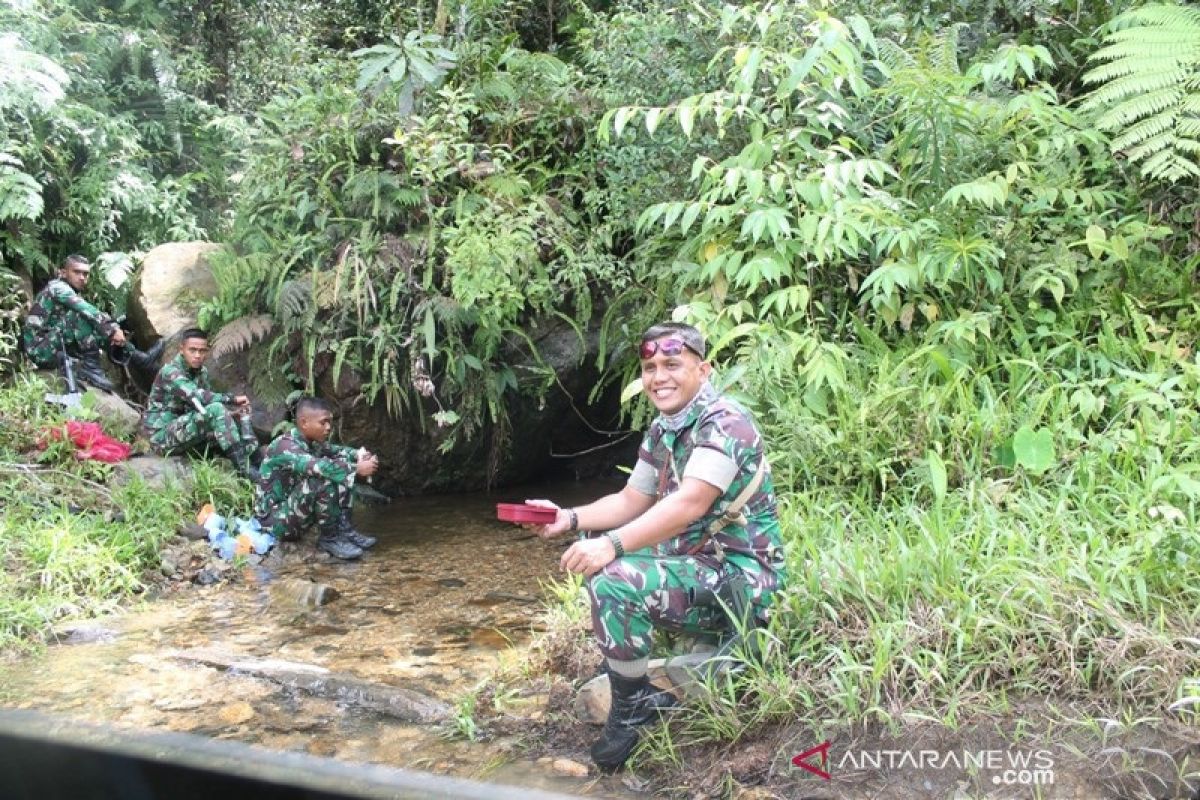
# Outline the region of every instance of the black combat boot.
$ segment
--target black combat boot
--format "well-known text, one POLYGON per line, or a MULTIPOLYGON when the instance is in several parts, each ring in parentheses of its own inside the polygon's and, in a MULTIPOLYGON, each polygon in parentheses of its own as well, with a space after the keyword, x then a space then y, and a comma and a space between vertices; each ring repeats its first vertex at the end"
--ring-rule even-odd
POLYGON ((368 549, 377 543, 377 538, 360 533, 353 525, 349 512, 344 512, 339 521, 338 529, 341 535, 346 539, 356 546, 364 550, 368 549))
POLYGON ((114 392, 114 386, 105 373, 102 364, 99 350, 79 351, 75 356, 74 372, 76 379, 103 391, 114 392))
POLYGON ((609 676, 612 700, 609 714, 600 738, 592 746, 590 751, 593 760, 603 772, 612 772, 620 768, 630 756, 637 744, 641 727, 657 721, 660 713, 679 705, 672 693, 656 689, 644 675, 639 678, 627 678, 611 672, 609 676))
POLYGON ((126 344, 125 349, 128 354, 128 361, 134 367, 152 374, 156 374, 159 367, 159 361, 166 340, 160 339, 146 351, 140 351, 131 344, 126 344))
POLYGON ((352 560, 360 558, 363 554, 363 550, 351 542, 341 534, 337 523, 328 527, 323 527, 320 531, 316 546, 333 557, 342 560, 352 560))

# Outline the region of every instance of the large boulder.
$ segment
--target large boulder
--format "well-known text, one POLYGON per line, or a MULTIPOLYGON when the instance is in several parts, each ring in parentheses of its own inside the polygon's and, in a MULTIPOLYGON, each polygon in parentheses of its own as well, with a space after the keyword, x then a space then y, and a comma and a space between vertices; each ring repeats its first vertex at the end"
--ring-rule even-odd
POLYGON ((136 342, 144 348, 160 338, 165 338, 196 324, 198 309, 202 302, 216 295, 218 287, 207 261, 208 256, 221 249, 222 245, 205 242, 178 242, 164 244, 150 250, 144 257, 130 296, 128 316, 134 330, 136 342))

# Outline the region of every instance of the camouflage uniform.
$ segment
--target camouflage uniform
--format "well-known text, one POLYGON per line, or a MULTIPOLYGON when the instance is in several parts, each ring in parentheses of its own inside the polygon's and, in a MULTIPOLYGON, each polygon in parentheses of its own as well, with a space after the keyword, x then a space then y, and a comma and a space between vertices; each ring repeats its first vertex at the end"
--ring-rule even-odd
POLYGON ((275 438, 268 447, 260 467, 260 475, 256 491, 255 514, 263 528, 279 538, 296 538, 309 526, 315 524, 322 530, 330 530, 350 509, 358 456, 355 448, 328 443, 310 442, 294 425, 290 430, 275 438))
POLYGON ((55 277, 38 294, 25 321, 22 334, 22 346, 27 355, 40 369, 57 367, 60 344, 72 355, 84 352, 97 351, 107 346, 111 337, 118 329, 118 323, 84 299, 64 280, 55 277))
POLYGON ((207 369, 203 365, 194 371, 188 367, 180 353, 159 371, 152 386, 142 424, 142 431, 157 453, 168 454, 184 452, 214 441, 227 456, 244 442, 247 447, 257 447, 257 440, 243 436, 237 418, 225 407, 233 401, 232 395, 212 391, 207 369), (194 398, 204 410, 197 409, 194 398))
POLYGON ((747 412, 737 403, 721 396, 705 382, 679 428, 669 431, 660 415, 643 439, 630 485, 642 493, 664 496, 678 490, 680 477, 692 474, 687 467, 694 454, 710 448, 736 463, 736 474, 711 509, 681 534, 661 544, 616 559, 588 581, 594 631, 603 654, 610 659, 629 662, 649 655, 653 627, 698 633, 721 630, 729 625, 724 611, 715 602, 695 602, 698 592, 715 591, 723 579, 740 572, 746 580, 752 609, 760 621, 765 619, 773 594, 784 586, 784 564, 774 491, 761 437, 747 412), (761 462, 766 470, 757 489, 741 509, 745 524, 731 523, 713 535, 704 548, 693 556, 686 554, 703 540, 704 532, 753 480, 761 462))

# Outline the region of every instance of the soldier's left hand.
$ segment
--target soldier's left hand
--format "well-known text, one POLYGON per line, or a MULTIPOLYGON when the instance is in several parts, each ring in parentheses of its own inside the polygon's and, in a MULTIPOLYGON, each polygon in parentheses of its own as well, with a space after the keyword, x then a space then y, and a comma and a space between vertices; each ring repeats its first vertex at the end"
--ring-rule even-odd
POLYGON ((563 569, 569 572, 582 574, 587 578, 601 570, 616 558, 615 548, 610 540, 606 536, 596 538, 580 540, 571 545, 564 553, 559 563, 563 569))
POLYGON ((233 405, 245 407, 250 405, 250 400, 248 396, 244 395, 237 395, 233 397, 233 405))

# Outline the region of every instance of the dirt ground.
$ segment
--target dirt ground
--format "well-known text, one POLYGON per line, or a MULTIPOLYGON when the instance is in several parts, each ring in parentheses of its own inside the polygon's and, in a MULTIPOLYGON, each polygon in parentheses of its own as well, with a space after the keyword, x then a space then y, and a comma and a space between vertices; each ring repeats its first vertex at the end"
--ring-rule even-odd
MULTIPOLYGON (((676 744, 671 763, 653 763, 637 755, 629 768, 616 777, 627 790, 659 797, 812 800, 1007 800, 1026 797, 1053 800, 1093 800, 1137 798, 1200 800, 1200 723, 1164 717, 1120 721, 1106 718, 1100 706, 1081 703, 1065 704, 1030 699, 1005 715, 979 715, 953 728, 931 721, 911 721, 894 726, 817 724, 804 720, 763 726, 737 742, 688 745, 677 741, 686 735, 686 720, 669 721, 676 744), (797 766, 792 759, 812 750, 802 761, 814 769, 797 766)), ((498 734, 520 731, 530 754, 590 763, 586 751, 601 729, 577 718, 574 706, 575 682, 559 677, 542 687, 549 695, 546 711, 531 729, 518 720, 497 718, 487 723, 498 734)))

